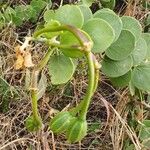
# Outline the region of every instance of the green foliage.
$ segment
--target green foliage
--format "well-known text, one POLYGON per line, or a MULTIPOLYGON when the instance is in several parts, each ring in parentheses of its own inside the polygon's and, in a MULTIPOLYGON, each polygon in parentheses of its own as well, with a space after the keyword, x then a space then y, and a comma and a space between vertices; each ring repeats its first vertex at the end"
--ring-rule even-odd
POLYGON ((144 147, 145 148, 149 148, 150 146, 150 120, 144 120, 142 123, 139 134, 140 140, 141 140, 144 147))
POLYGON ((40 13, 46 5, 48 5, 46 1, 44 0, 32 0, 30 4, 31 5, 20 5, 16 6, 13 8, 8 6, 0 15, 0 28, 1 28, 7 24, 11 22, 12 23, 17 26, 18 26, 22 25, 25 21, 29 21, 30 20, 31 22, 35 22, 37 19, 40 13))
POLYGON ((143 62, 143 61, 147 56, 146 57, 147 53, 147 49, 148 51, 147 46, 147 44, 145 40, 143 39, 145 38, 140 37, 136 43, 136 45, 134 51, 132 53, 133 60, 133 64, 134 66, 138 65, 143 62))
POLYGON ((61 7, 56 11, 55 18, 57 20, 61 23, 64 24, 72 25, 76 27, 81 28, 83 25, 84 20, 83 15, 79 7, 74 5, 65 5, 61 7))
POLYGON ((84 24, 90 19, 93 17, 92 13, 89 7, 85 5, 79 5, 79 7, 83 15, 84 19, 84 24))
POLYGON ((113 60, 122 60, 128 57, 135 48, 135 38, 134 36, 130 31, 126 30, 122 30, 122 31, 119 37, 116 42, 113 43, 106 51, 106 55, 113 60))
POLYGON ((2 110, 2 112, 6 112, 10 109, 9 108, 10 99, 15 97, 16 93, 16 92, 12 86, 10 85, 9 84, 3 77, 0 77, 0 110, 2 110))
POLYGON ((59 55, 54 55, 50 58, 49 63, 49 73, 51 77, 51 80, 52 84, 62 84, 68 82, 71 78, 74 72, 75 68, 72 60, 70 59, 72 58, 69 58, 61 54, 59 55))
POLYGON ((102 9, 98 11, 94 14, 94 18, 99 18, 104 20, 109 23, 112 28, 114 29, 115 33, 115 40, 117 40, 121 32, 122 28, 122 22, 119 16, 118 16, 112 11, 106 11, 106 9, 102 9))
POLYGON ((123 16, 122 18, 121 16, 121 19, 123 23, 123 29, 125 29, 131 31, 135 37, 136 42, 140 37, 142 32, 142 28, 139 22, 139 21, 132 17, 127 16, 123 16))
POLYGON ((83 27, 83 30, 87 32, 91 37, 91 39, 92 39, 94 43, 92 51, 96 53, 101 53, 105 51, 112 43, 114 41, 115 35, 114 31, 110 25, 104 20, 97 18, 92 18, 94 19, 90 19, 83 27))
POLYGON ((150 59, 150 33, 143 33, 142 36, 146 42, 147 46, 147 53, 146 58, 149 59, 150 59))
POLYGON ((102 62, 102 71, 109 77, 117 77, 121 76, 125 74, 132 68, 133 62, 132 58, 133 57, 129 56, 127 58, 123 60, 117 61, 112 60, 107 57, 106 56, 102 62))
POLYGON ((111 81, 114 86, 119 87, 123 87, 128 86, 129 83, 131 79, 131 70, 125 74, 122 76, 121 76, 114 78, 110 78, 111 81))
POLYGON ((111 9, 115 9, 114 8, 116 4, 116 0, 100 0, 103 7, 111 9))
POLYGON ((150 63, 144 63, 138 66, 133 69, 132 77, 132 81, 134 85, 135 86, 139 89, 146 91, 150 91, 150 63))
POLYGON ((67 31, 65 32, 64 33, 60 35, 60 42, 65 45, 67 45, 71 48, 62 48, 60 49, 63 53, 65 55, 72 58, 76 58, 81 57, 83 56, 83 52, 80 52, 82 51, 78 49, 79 45, 79 41, 75 38, 73 34, 67 31))

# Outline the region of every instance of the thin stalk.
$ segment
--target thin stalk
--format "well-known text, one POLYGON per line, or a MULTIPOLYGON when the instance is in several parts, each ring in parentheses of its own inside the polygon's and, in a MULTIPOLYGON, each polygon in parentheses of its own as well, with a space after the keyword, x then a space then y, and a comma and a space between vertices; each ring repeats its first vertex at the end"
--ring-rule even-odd
POLYGON ((95 69, 95 80, 94 85, 93 92, 95 92, 98 86, 99 79, 100 77, 99 73, 99 69, 95 69))
POLYGON ((39 117, 38 113, 39 114, 38 110, 37 101, 37 91, 35 90, 31 90, 31 94, 32 104, 32 110, 34 118, 38 121, 40 117, 39 117))
POLYGON ((74 116, 76 116, 76 115, 81 109, 84 103, 83 99, 76 107, 74 107, 68 111, 74 116))
POLYGON ((89 70, 88 74, 89 82, 88 80, 88 85, 87 89, 86 94, 83 101, 84 101, 84 103, 82 109, 80 113, 80 118, 84 120, 86 119, 86 115, 88 110, 89 104, 90 106, 91 99, 94 93, 93 91, 95 80, 95 71, 94 67, 93 58, 92 59, 93 54, 91 52, 87 52, 86 55, 88 66, 88 70, 89 70))
POLYGON ((54 47, 65 49, 70 49, 75 50, 79 49, 77 50, 82 50, 81 46, 77 45, 65 45, 54 43, 50 43, 49 41, 48 45, 54 47))
POLYGON ((39 71, 43 69, 46 65, 49 60, 50 57, 53 52, 54 51, 49 48, 45 55, 42 59, 38 65, 37 63, 37 67, 36 65, 35 70, 38 70, 39 71))
POLYGON ((36 120, 36 121, 41 122, 38 110, 37 101, 38 101, 37 94, 38 94, 37 83, 38 79, 39 71, 37 71, 33 70, 32 74, 31 87, 31 98, 32 102, 31 100, 32 104, 32 109, 33 115, 36 120))
POLYGON ((70 25, 61 25, 61 26, 50 28, 46 28, 39 30, 35 32, 34 37, 36 38, 42 34, 48 32, 53 32, 64 31, 68 31, 72 33, 76 38, 79 42, 82 47, 86 47, 87 50, 91 49, 92 43, 91 39, 90 38, 85 32, 78 29, 70 25))

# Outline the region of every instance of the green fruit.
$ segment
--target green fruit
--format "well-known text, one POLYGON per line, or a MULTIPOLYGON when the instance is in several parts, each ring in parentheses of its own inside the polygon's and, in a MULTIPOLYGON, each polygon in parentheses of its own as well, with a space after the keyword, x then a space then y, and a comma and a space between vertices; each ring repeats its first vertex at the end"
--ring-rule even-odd
POLYGON ((72 120, 70 124, 66 133, 66 137, 67 139, 70 143, 74 143, 80 141, 86 136, 87 132, 87 124, 86 120, 81 120, 77 118, 76 118, 72 120))
POLYGON ((28 131, 33 132, 38 131, 42 126, 42 122, 41 118, 37 119, 33 116, 30 116, 26 119, 25 124, 25 125, 28 131))
POLYGON ((51 120, 49 125, 51 130, 55 133, 61 133, 65 131, 68 127, 70 123, 70 122, 73 117, 69 112, 61 112, 59 113, 51 120))

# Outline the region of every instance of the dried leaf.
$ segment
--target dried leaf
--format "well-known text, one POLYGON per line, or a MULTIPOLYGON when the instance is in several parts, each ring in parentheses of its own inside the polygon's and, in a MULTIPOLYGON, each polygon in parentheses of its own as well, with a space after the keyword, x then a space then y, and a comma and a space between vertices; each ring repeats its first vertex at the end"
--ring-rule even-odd
POLYGON ((39 89, 38 94, 38 99, 40 99, 44 94, 46 90, 47 84, 47 79, 45 75, 43 74, 42 73, 41 78, 38 85, 38 91, 39 89))
POLYGON ((23 56, 19 54, 17 57, 17 59, 15 63, 15 69, 17 70, 22 68, 23 66, 24 60, 23 56))
POLYGON ((26 69, 25 80, 25 88, 28 90, 30 87, 31 79, 30 70, 28 69, 26 69))
POLYGON ((20 45, 18 45, 13 49, 15 49, 16 57, 17 59, 15 63, 15 69, 17 70, 22 68, 23 66, 24 60, 23 53, 24 52, 20 51, 20 45))
POLYGON ((25 51, 24 58, 24 66, 28 68, 31 67, 35 66, 34 65, 32 61, 32 57, 30 52, 28 50, 26 53, 25 51))

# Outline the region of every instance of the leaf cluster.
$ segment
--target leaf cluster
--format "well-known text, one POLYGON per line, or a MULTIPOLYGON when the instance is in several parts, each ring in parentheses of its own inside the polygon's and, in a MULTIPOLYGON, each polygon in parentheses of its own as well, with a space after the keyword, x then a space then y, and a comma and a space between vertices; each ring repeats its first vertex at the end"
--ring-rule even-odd
POLYGON ((23 24, 26 20, 27 21, 35 22, 39 16, 39 15, 43 9, 43 8, 47 6, 48 4, 46 0, 33 0, 29 3, 31 4, 25 5, 16 5, 15 7, 11 7, 9 6, 5 8, 3 8, 0 12, 0 28, 1 28, 7 24, 10 24, 11 23, 15 25, 15 26, 19 26, 23 24))

